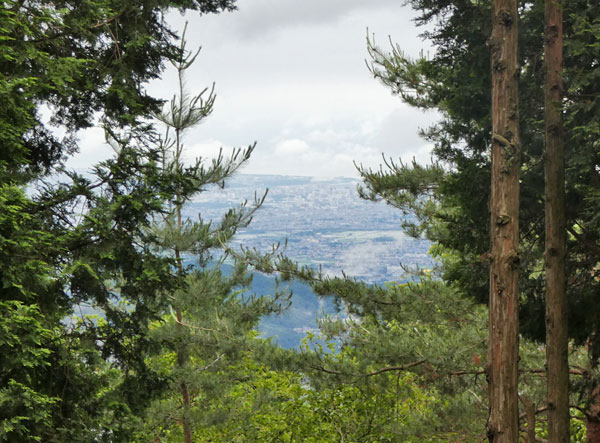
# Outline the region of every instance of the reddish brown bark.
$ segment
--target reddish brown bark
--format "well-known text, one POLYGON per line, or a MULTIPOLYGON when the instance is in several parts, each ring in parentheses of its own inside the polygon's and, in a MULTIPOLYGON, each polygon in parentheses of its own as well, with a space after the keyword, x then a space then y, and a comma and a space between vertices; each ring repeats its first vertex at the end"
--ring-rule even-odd
POLYGON ((536 406, 534 402, 530 400, 527 396, 522 395, 520 398, 525 408, 525 413, 527 425, 527 432, 526 443, 536 443, 536 434, 535 430, 536 420, 536 406))
POLYGON ((518 82, 519 70, 517 56, 518 22, 517 0, 493 0, 493 31, 489 42, 491 53, 492 87, 492 175, 490 209, 491 213, 491 227, 489 329, 487 376, 489 385, 489 414, 487 426, 487 433, 490 442, 516 443, 519 439, 518 390, 518 310, 519 290, 518 286, 519 248, 519 190, 520 152, 518 107, 518 82))
POLYGON ((588 401, 590 402, 586 412, 586 430, 587 432, 586 443, 600 443, 600 386, 596 386, 595 388, 590 390, 588 401))
POLYGON ((564 177, 564 143, 561 113, 561 104, 563 95, 562 76, 563 54, 563 22, 561 5, 558 0, 545 0, 545 17, 546 23, 544 52, 546 71, 545 94, 545 221, 546 225, 545 242, 546 288, 546 344, 548 423, 548 441, 552 443, 568 443, 570 439, 569 393, 568 340, 566 302, 565 260, 566 252, 565 200, 564 177))

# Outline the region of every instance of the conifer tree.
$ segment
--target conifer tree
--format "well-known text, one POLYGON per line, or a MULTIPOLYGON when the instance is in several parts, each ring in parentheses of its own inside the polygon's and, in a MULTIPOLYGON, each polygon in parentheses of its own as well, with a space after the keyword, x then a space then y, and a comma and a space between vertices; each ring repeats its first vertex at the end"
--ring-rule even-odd
MULTIPOLYGON (((419 14, 416 22, 433 25, 423 34, 434 43, 436 50, 427 57, 412 59, 405 57, 399 45, 394 45, 390 54, 370 43, 374 74, 410 105, 423 109, 438 109, 442 115, 440 121, 422 133, 432 144, 434 160, 443 166, 443 172, 432 178, 411 170, 382 170, 380 174, 364 175, 366 191, 374 190, 377 197, 393 203, 398 195, 414 192, 416 204, 404 201, 424 215, 415 232, 422 232, 439 246, 434 249, 443 262, 443 278, 482 302, 488 301, 489 270, 488 266, 489 226, 480 222, 488 216, 490 170, 489 139, 492 132, 490 58, 487 42, 491 31, 489 17, 492 1, 458 2, 410 0, 410 4, 419 14), (413 181, 403 180, 407 173, 414 175, 413 181), (418 182, 416 176, 425 191, 411 185, 418 182), (425 200, 431 201, 427 211, 423 211, 425 200)), ((565 144, 565 227, 567 234, 566 276, 569 324, 578 325, 567 332, 573 343, 585 347, 589 353, 587 383, 573 385, 588 397, 588 434, 592 435, 600 420, 596 375, 600 354, 600 341, 596 340, 600 327, 598 305, 594 300, 600 285, 597 268, 600 256, 596 243, 600 231, 597 214, 599 195, 597 138, 599 133, 596 122, 600 114, 599 85, 596 66, 600 48, 598 44, 600 4, 586 1, 562 2, 564 25, 564 98, 562 102, 565 144)), ((544 221, 544 176, 542 155, 544 146, 544 61, 543 57, 544 17, 543 2, 526 1, 521 6, 519 41, 519 83, 521 154, 519 223, 521 236, 520 261, 520 329, 523 334, 541 342, 546 339, 545 322, 544 221)))
POLYGON ((145 244, 150 215, 163 210, 161 196, 169 193, 172 183, 162 179, 156 166, 157 152, 149 147, 153 134, 144 121, 161 103, 144 92, 144 83, 159 76, 166 60, 174 55, 176 36, 163 18, 170 8, 208 13, 234 9, 233 0, 146 1, 98 0, 87 1, 7 0, 0 5, 0 92, 3 101, 0 110, 0 305, 3 320, 0 335, 0 439, 10 441, 130 441, 130 428, 155 394, 161 391, 164 383, 143 362, 149 346, 147 323, 162 310, 159 293, 175 285, 168 272, 170 259, 153 254, 145 244), (100 118, 111 133, 122 127, 132 134, 116 157, 94 167, 90 177, 61 170, 65 160, 78 149, 77 131, 95 125, 100 118), (83 310, 92 308, 103 315, 89 316, 83 310), (49 122, 45 118, 45 109, 50 109, 49 122))
POLYGON ((162 433, 170 430, 170 420, 182 423, 183 441, 189 443, 193 441, 194 428, 212 419, 205 406, 214 397, 227 390, 234 374, 227 374, 227 368, 248 350, 258 318, 279 308, 275 298, 249 296, 244 292, 251 280, 243 263, 236 263, 228 276, 221 268, 224 264, 223 250, 239 228, 247 226, 256 210, 261 206, 266 194, 249 205, 246 201, 238 208, 229 210, 220 221, 187 218, 184 213, 185 207, 198 193, 207 191, 210 186, 224 186, 227 179, 249 159, 255 145, 234 150, 229 159, 220 154, 210 162, 200 158, 186 166, 184 155, 184 139, 188 130, 198 125, 211 113, 215 100, 213 89, 206 89, 194 96, 188 94, 185 85, 185 72, 194 62, 199 52, 191 53, 185 49, 185 32, 174 64, 178 75, 178 92, 157 119, 166 126, 166 132, 160 143, 162 167, 163 173, 174 181, 174 193, 169 200, 170 210, 156 222, 153 232, 159 253, 174 257, 173 274, 177 281, 177 289, 166 295, 169 311, 154 331, 154 336, 167 356, 172 352, 173 364, 164 366, 160 357, 154 359, 181 398, 173 407, 174 396, 170 394, 155 405, 153 422, 162 433))

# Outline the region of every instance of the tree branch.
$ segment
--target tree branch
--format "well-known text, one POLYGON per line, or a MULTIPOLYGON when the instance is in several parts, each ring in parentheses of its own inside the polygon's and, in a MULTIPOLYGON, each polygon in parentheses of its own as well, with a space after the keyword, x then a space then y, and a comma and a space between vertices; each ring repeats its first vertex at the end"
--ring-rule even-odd
POLYGON ((388 372, 401 371, 409 369, 421 365, 427 361, 423 359, 416 361, 412 362, 405 365, 386 367, 379 369, 375 371, 363 374, 350 373, 346 373, 325 368, 326 367, 311 365, 312 368, 329 374, 350 376, 357 377, 369 377, 377 375, 388 372))

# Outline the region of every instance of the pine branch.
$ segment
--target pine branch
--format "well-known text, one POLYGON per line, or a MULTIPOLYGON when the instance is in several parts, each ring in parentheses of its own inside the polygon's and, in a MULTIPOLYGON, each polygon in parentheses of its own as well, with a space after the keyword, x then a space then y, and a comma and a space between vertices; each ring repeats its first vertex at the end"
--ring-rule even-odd
POLYGON ((368 377, 391 371, 403 371, 420 365, 426 362, 427 361, 423 359, 404 365, 400 366, 396 366, 384 368, 365 374, 368 377))
POLYGON ((326 367, 311 365, 311 368, 330 374, 337 375, 349 376, 354 377, 369 377, 377 375, 388 372, 400 371, 404 371, 409 369, 421 365, 427 361, 423 359, 421 360, 415 361, 404 365, 387 367, 379 369, 375 371, 363 374, 351 373, 346 373, 325 368, 326 367))

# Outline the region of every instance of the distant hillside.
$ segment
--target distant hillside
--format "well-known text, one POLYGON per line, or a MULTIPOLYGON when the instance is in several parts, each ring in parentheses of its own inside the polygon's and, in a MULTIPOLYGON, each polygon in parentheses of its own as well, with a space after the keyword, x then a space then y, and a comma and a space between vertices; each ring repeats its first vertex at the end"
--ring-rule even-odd
MULTIPOLYGON (((199 214, 205 219, 217 219, 230 208, 246 200, 253 201, 255 192, 260 195, 269 189, 265 203, 249 227, 240 232, 236 242, 268 252, 272 244, 288 240, 286 255, 304 264, 322 265, 323 270, 333 275, 340 275, 342 270, 347 274, 374 283, 403 279, 403 266, 431 267, 433 263, 427 252, 430 246, 428 242, 407 237, 399 228, 403 216, 401 212, 382 203, 374 203, 361 200, 356 191, 359 180, 347 178, 337 178, 326 180, 302 177, 253 175, 236 175, 223 190, 216 188, 202 194, 186 208, 186 216, 195 217, 199 214)), ((324 309, 332 311, 332 302, 319 300, 305 284, 293 283, 294 295, 291 308, 284 316, 264 318, 260 329, 267 335, 277 337, 281 346, 290 347, 298 345, 306 330, 316 327, 316 316, 324 309)), ((272 277, 256 275, 254 290, 258 293, 272 293, 274 281, 272 277)))
MULTIPOLYGON (((272 337, 282 346, 286 348, 298 347, 308 331, 317 331, 317 317, 323 313, 333 314, 335 310, 331 298, 321 298, 316 296, 308 285, 300 282, 292 282, 288 287, 293 293, 291 307, 284 313, 280 315, 273 315, 266 317, 261 321, 260 330, 265 336, 272 337)), ((275 287, 275 277, 255 273, 251 291, 257 294, 266 295, 273 294, 275 287)))

